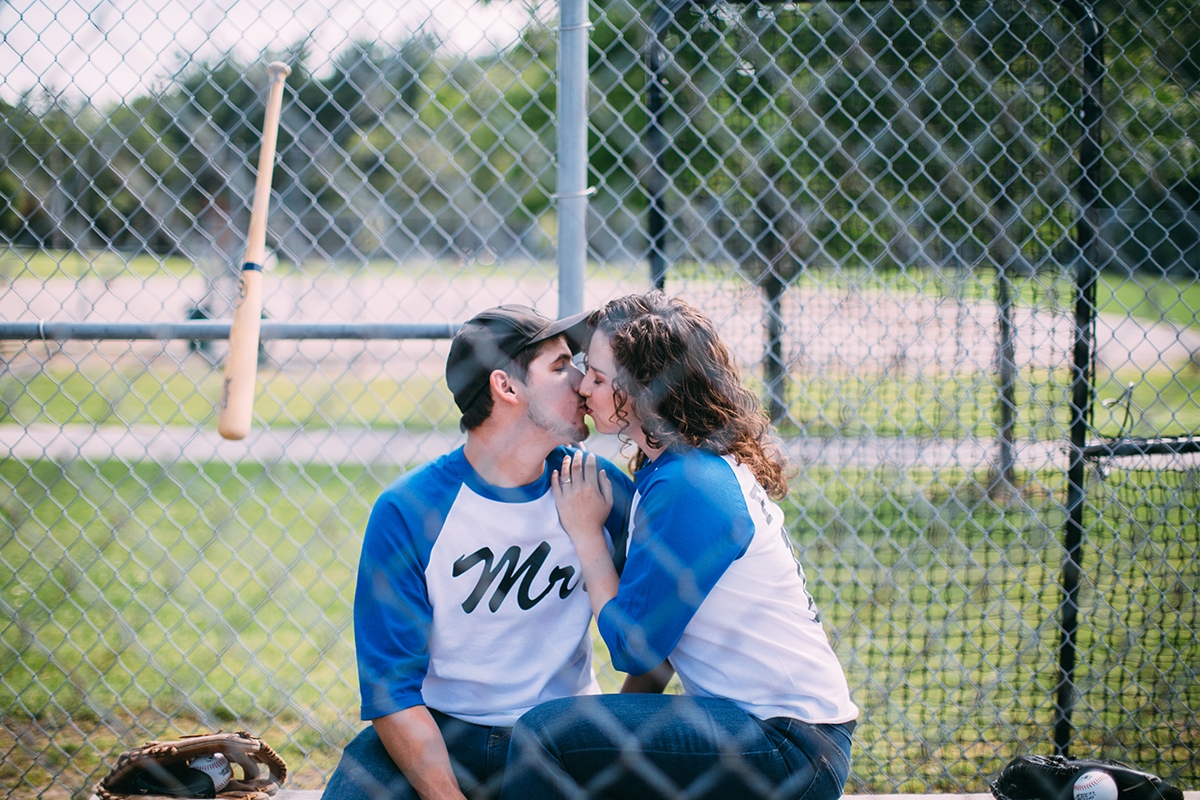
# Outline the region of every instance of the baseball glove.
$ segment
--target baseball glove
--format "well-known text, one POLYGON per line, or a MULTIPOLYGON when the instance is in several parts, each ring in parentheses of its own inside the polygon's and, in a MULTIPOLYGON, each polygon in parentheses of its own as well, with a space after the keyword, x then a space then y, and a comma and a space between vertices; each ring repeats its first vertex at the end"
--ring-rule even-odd
POLYGON ((1118 761, 1103 759, 1067 759, 1060 756, 1020 756, 1009 763, 991 785, 991 792, 997 800, 1073 800, 1073 785, 1080 775, 1093 770, 1106 772, 1114 779, 1118 790, 1118 800, 1183 800, 1182 791, 1158 777, 1118 761))
POLYGON ((124 800, 129 797, 144 797, 148 796, 202 798, 228 798, 232 800, 266 800, 277 791, 286 778, 287 767, 283 759, 262 740, 243 731, 234 733, 220 733, 185 736, 175 741, 151 741, 140 747, 121 754, 111 772, 94 786, 95 800, 124 800), (228 763, 226 775, 234 773, 225 784, 223 775, 218 782, 207 772, 191 766, 197 759, 207 756, 223 757, 228 763), (242 777, 238 779, 232 765, 240 766, 242 777), (268 775, 262 775, 261 765, 266 768, 268 775))

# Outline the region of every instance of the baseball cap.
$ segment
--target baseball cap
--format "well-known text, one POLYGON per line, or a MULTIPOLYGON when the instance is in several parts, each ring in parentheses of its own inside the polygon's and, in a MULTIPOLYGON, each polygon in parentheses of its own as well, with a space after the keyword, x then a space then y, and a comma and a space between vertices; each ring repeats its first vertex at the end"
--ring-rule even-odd
POLYGON ((463 324, 453 338, 446 368, 446 379, 457 406, 463 412, 488 385, 491 373, 497 369, 506 370, 514 357, 526 347, 564 334, 573 353, 581 351, 586 333, 586 320, 590 312, 584 312, 558 320, 551 320, 528 306, 508 304, 496 307, 480 313, 463 324))

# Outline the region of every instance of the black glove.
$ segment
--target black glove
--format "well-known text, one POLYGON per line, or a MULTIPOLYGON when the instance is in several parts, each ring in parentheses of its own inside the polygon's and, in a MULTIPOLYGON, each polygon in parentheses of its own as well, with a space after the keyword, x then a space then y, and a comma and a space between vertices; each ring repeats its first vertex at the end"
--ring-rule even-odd
POLYGON ((1159 777, 1118 761, 1103 759, 1066 759, 1060 756, 1020 756, 1009 763, 991 785, 991 792, 997 800, 1074 800, 1073 787, 1078 777, 1089 771, 1101 771, 1110 775, 1115 781, 1118 791, 1118 800, 1183 800, 1183 793, 1179 788, 1165 782, 1159 777))

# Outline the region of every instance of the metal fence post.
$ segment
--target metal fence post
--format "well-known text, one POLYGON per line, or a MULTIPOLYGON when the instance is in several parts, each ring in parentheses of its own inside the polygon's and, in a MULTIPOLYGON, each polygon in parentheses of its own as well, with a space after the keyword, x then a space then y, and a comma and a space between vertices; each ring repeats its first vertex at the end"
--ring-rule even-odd
POLYGON ((1100 184, 1099 171, 1103 156, 1100 144, 1102 115, 1103 45, 1103 31, 1090 5, 1071 0, 1063 5, 1076 16, 1084 39, 1081 126, 1079 198, 1081 209, 1076 232, 1078 252, 1075 295, 1067 517, 1064 533, 1065 554, 1062 567, 1062 624, 1056 706, 1055 745, 1058 755, 1068 756, 1072 729, 1071 716, 1075 695, 1076 642, 1079 612, 1078 599, 1084 529, 1083 516, 1086 496, 1084 448, 1090 433, 1094 383, 1096 281, 1098 277, 1095 216, 1100 184))
POLYGON ((557 145, 558 159, 557 217, 558 227, 559 315, 566 316, 583 311, 583 292, 587 250, 586 221, 588 191, 587 184, 587 93, 588 23, 587 0, 563 0, 560 7, 560 30, 557 145))

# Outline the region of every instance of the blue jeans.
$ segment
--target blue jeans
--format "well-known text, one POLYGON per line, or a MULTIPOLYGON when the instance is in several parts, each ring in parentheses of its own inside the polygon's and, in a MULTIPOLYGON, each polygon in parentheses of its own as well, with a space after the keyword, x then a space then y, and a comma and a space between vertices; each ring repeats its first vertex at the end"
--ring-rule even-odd
POLYGON ((522 716, 514 729, 500 800, 541 800, 548 798, 639 800, 643 798, 731 799, 768 798, 775 800, 837 800, 849 775, 852 723, 828 725, 810 724, 787 718, 759 720, 726 700, 675 695, 627 694, 568 698, 544 703, 522 716))
MULTIPOLYGON (((429 708, 442 733, 460 788, 472 800, 496 797, 503 775, 511 732, 511 728, 482 726, 461 721, 429 708)), ((373 726, 369 726, 359 733, 344 750, 341 759, 322 796, 322 800, 417 800, 417 795, 384 747, 373 726)))

